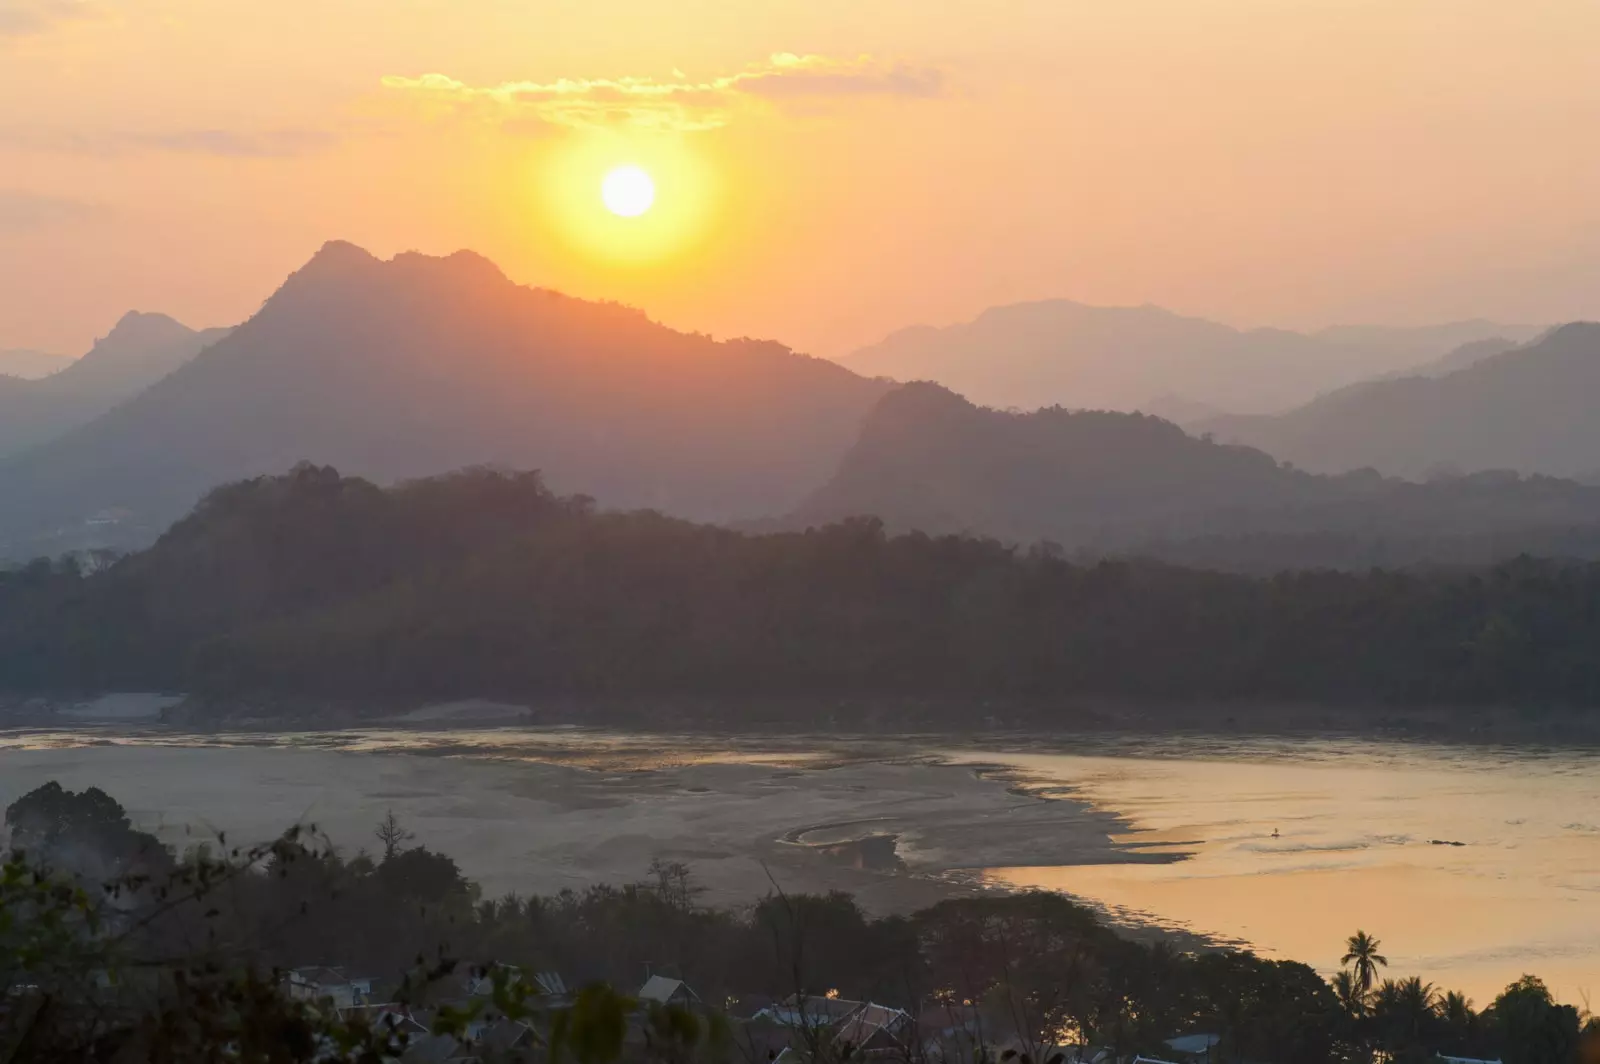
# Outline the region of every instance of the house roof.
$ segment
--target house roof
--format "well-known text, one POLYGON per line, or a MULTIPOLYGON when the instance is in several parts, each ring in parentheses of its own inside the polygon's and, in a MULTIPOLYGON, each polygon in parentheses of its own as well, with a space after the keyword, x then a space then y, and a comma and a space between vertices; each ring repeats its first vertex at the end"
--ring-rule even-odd
POLYGON ((386 1025, 397 1031, 405 1031, 413 1034, 427 1032, 427 1026, 417 1019, 408 1007, 394 1003, 380 1003, 351 1006, 338 1010, 341 1018, 348 1021, 359 1018, 364 1020, 369 1027, 374 1028, 386 1025))
POLYGON ((1191 1053, 1205 1053, 1220 1043, 1220 1035, 1205 1033, 1179 1036, 1165 1040, 1166 1046, 1176 1052, 1191 1053))
POLYGON ((668 1004, 680 993, 686 994, 695 1001, 700 1001, 698 996, 684 981, 660 976, 651 976, 640 989, 637 996, 640 1000, 656 1002, 662 1004, 668 1004))
POLYGON ((448 1059, 460 1049, 462 1044, 456 1038, 446 1035, 429 1035, 413 1042, 407 1047, 401 1058, 404 1064, 437 1064, 448 1059))
POLYGON ((911 1021, 910 1015, 902 1010, 867 1002, 851 1014, 840 1026, 835 1040, 849 1043, 859 1047, 864 1046, 876 1036, 883 1034, 893 1036, 911 1021))
POLYGON ((765 1015, 779 1022, 796 1025, 828 1026, 843 1021, 863 1007, 865 1003, 860 1001, 812 995, 801 995, 795 994, 762 1010, 760 1014, 765 1015))

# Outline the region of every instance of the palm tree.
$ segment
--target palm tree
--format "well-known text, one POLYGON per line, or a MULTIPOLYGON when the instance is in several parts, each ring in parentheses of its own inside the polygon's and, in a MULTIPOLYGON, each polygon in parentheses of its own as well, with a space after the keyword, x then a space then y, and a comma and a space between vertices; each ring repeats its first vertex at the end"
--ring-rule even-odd
POLYGON ((1444 1028, 1447 1049, 1464 1049, 1470 1039, 1476 1024, 1477 1017, 1473 1010, 1471 1001, 1462 993, 1453 991, 1444 995, 1437 1003, 1437 1011, 1444 1028))
POLYGON ((1363 992, 1354 976, 1348 971, 1340 971, 1334 975, 1330 981, 1334 992, 1344 1013, 1351 1018, 1358 1018, 1365 1013, 1367 1004, 1367 995, 1363 992))
POLYGON ((1371 991, 1379 967, 1385 967, 1389 964, 1387 958, 1378 952, 1381 945, 1380 941, 1363 931, 1359 931, 1347 939, 1346 952, 1340 963, 1353 966, 1354 979, 1364 995, 1371 991))
POLYGON ((1454 1027, 1464 1028, 1470 1026, 1475 1017, 1472 1007, 1472 1003, 1463 993, 1456 991, 1449 991, 1438 1001, 1438 1010, 1441 1018, 1454 1027))

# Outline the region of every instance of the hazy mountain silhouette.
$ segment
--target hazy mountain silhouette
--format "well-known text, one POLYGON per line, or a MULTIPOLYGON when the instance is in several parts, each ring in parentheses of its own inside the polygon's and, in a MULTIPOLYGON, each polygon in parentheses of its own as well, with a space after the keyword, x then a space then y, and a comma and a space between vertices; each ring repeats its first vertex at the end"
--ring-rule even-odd
POLYGON ((1308 335, 1280 329, 1242 330, 1152 307, 1094 307, 1063 299, 992 308, 971 322, 940 328, 921 326, 902 330, 841 360, 859 372, 902 380, 934 380, 984 405, 1029 409, 1053 405, 1081 408, 1147 410, 1154 404, 1172 410, 1175 400, 1234 412, 1277 413, 1333 388, 1440 357, 1463 343, 1499 336, 1526 339, 1537 333, 1534 327, 1468 322, 1421 328, 1337 327, 1308 335))
POLYGON ((1473 365, 1518 347, 1519 343, 1504 337, 1496 336, 1463 344, 1438 358, 1410 368, 1385 375, 1388 380, 1406 377, 1438 377, 1473 365))
POLYGON ((29 349, 0 349, 0 376, 29 380, 35 380, 60 371, 73 361, 69 356, 29 349))
POLYGON ((351 244, 334 241, 288 279, 254 317, 177 372, 82 429, 0 467, 0 542, 10 555, 71 543, 91 514, 116 508, 115 539, 125 544, 147 541, 218 483, 283 470, 305 457, 386 482, 488 462, 542 470, 555 488, 593 492, 606 505, 658 507, 687 517, 724 518, 778 512, 825 480, 853 438, 863 412, 890 387, 770 342, 713 340, 664 328, 637 310, 514 285, 488 260, 466 251, 442 259, 411 253, 383 262, 351 244))
POLYGON ((979 407, 935 384, 906 385, 883 399, 865 420, 860 436, 832 481, 805 501, 785 522, 790 526, 824 523, 856 515, 878 515, 893 530, 982 533, 1018 541, 1052 540, 1065 546, 1125 550, 1207 536, 1350 536, 1393 539, 1502 534, 1600 522, 1600 489, 1555 479, 1488 474, 1432 485, 1384 478, 1370 470, 1339 476, 1319 476, 1284 466, 1261 450, 1198 439, 1170 423, 1146 415, 1049 409, 1021 415, 979 407))
POLYGON ((1595 396, 1600 395, 1600 325, 1580 323, 1554 329, 1536 342, 1481 359, 1446 374, 1370 382, 1328 394, 1299 409, 1277 417, 1223 417, 1196 425, 1222 439, 1252 444, 1309 470, 1332 471, 1370 466, 1387 473, 1411 477, 1435 475, 1443 471, 1510 469, 1561 476, 1588 476, 1600 467, 1600 420, 1594 417, 1595 396))
POLYGON ((193 358, 201 349, 228 333, 226 329, 193 330, 163 314, 129 312, 82 358, 64 361, 57 371, 35 380, 0 379, 0 458, 40 444, 88 422, 162 378, 193 358))

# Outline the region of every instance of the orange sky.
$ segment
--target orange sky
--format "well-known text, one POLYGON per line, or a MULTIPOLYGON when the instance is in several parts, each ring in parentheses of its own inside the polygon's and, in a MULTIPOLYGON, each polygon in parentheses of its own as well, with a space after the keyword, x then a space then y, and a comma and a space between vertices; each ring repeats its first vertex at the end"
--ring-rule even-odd
POLYGON ((476 248, 521 281, 638 304, 669 324, 727 335, 773 336, 815 353, 837 354, 907 323, 956 321, 992 304, 1057 295, 1103 303, 1156 303, 1241 324, 1317 325, 1337 321, 1413 322, 1471 316, 1542 322, 1600 315, 1600 3, 1581 0, 282 0, 0 0, 0 344, 80 352, 125 309, 165 310, 196 326, 239 321, 327 238, 348 238, 380 254, 476 248), (661 171, 658 207, 633 231, 591 214, 604 166, 629 160, 661 171))

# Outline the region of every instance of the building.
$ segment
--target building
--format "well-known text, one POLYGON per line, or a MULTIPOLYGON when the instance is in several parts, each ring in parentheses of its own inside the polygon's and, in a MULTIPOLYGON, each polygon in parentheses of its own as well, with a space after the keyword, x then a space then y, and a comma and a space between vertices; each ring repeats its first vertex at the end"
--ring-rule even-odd
POLYGON ((641 1003, 684 1008, 694 1008, 700 1006, 702 1000, 684 981, 667 977, 652 975, 641 987, 636 996, 641 1003))
POLYGON ((282 979, 290 1000, 314 1002, 319 1001, 331 1002, 335 1009, 345 1009, 371 1002, 374 980, 369 977, 352 977, 341 967, 313 966, 289 970, 282 979))

